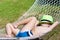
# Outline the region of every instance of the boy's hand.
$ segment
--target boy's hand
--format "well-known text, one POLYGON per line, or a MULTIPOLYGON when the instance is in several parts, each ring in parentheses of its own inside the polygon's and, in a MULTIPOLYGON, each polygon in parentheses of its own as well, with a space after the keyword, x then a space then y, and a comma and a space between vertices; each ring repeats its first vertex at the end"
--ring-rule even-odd
POLYGON ((15 28, 17 28, 17 25, 12 23, 9 23, 15 28))
POLYGON ((58 21, 59 23, 60 25, 60 21, 58 21))
POLYGON ((38 20, 35 25, 36 26, 39 22, 38 20))
POLYGON ((55 21, 58 22, 60 25, 60 21, 55 21))
POLYGON ((13 25, 14 28, 17 28, 17 25, 13 25))

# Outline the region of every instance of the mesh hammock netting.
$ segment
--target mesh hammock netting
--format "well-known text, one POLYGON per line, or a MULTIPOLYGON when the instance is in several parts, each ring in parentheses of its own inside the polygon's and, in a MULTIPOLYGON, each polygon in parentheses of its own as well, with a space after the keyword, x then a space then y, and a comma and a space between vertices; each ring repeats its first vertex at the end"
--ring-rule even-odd
POLYGON ((60 18, 59 15, 60 17, 60 0, 36 0, 29 10, 22 16, 15 22, 18 22, 23 19, 31 16, 36 16, 39 20, 39 17, 43 15, 43 14, 47 14, 53 16, 54 20, 58 20, 59 22, 60 18))

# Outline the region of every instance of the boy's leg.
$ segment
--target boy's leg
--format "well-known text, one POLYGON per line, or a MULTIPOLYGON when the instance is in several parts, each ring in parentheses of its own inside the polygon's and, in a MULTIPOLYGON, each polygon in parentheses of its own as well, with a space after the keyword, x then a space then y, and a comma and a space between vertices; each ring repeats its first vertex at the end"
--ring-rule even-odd
POLYGON ((25 19, 15 23, 15 22, 11 24, 15 25, 13 26, 16 27, 17 29, 18 25, 25 24, 29 23, 30 21, 36 19, 35 17, 30 17, 26 19, 25 19))
POLYGON ((35 19, 34 17, 31 21, 30 19, 30 22, 29 22, 23 27, 21 31, 23 32, 24 31, 28 31, 32 30, 32 29, 35 25, 37 21, 36 17, 35 19))
POLYGON ((7 35, 10 36, 12 36, 12 33, 16 35, 20 30, 19 29, 15 29, 9 22, 6 26, 7 35))

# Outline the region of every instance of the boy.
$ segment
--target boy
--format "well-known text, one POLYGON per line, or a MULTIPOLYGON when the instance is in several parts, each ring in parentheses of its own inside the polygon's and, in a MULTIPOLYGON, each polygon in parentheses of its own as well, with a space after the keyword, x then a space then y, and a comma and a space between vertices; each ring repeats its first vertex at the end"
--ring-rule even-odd
POLYGON ((40 36, 40 37, 51 31, 53 31, 51 30, 59 24, 59 22, 57 21, 53 23, 53 19, 52 16, 48 15, 43 15, 40 21, 42 22, 39 22, 35 17, 31 17, 23 20, 19 22, 14 25, 10 23, 9 22, 6 26, 7 35, 8 37, 12 37, 12 33, 13 34, 17 37, 29 37, 36 36, 40 36), (23 24, 27 24, 21 29, 23 30, 19 30, 17 27, 19 26, 17 25, 22 25, 23 24), (38 26, 38 24, 39 24, 39 25, 38 26))

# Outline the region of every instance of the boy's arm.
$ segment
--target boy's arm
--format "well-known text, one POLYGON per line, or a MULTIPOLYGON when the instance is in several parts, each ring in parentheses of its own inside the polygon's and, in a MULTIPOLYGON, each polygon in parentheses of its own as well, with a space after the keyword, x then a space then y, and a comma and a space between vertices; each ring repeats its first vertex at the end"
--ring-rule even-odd
POLYGON ((55 22, 53 22, 55 23, 51 25, 48 29, 48 31, 50 31, 58 25, 60 23, 57 21, 55 22))

